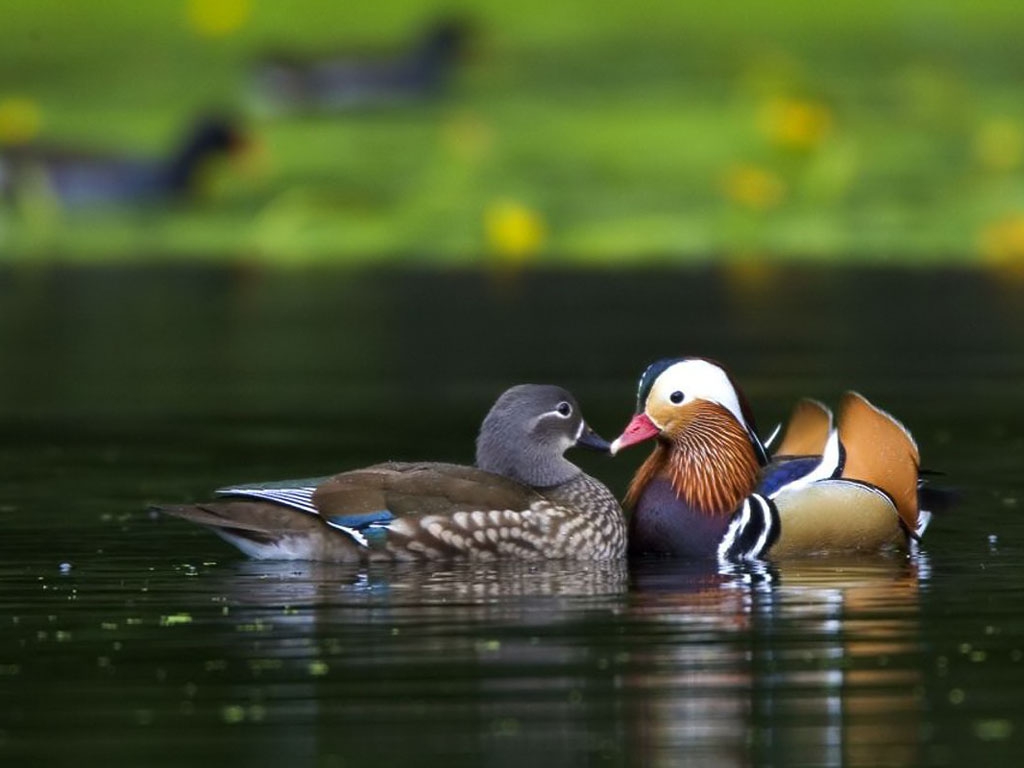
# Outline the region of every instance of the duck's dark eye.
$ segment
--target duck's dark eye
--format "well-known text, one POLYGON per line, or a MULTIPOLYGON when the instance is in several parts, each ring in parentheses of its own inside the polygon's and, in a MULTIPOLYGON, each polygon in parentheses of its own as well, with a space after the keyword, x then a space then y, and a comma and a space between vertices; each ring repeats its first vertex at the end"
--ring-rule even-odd
POLYGON ((684 399, 684 394, 680 391, 675 391, 669 397, 670 401, 674 404, 680 404, 684 399))
POLYGON ((567 418, 571 416, 572 412, 572 406, 567 402, 563 401, 558 404, 556 408, 557 413, 562 417, 567 418))

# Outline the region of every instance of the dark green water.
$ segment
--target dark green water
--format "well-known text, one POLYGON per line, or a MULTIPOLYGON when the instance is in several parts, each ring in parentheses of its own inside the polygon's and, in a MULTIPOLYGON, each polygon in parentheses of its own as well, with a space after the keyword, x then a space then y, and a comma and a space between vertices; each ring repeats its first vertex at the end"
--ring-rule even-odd
MULTIPOLYGON (((1015 765, 1024 745, 1024 415, 1024 285, 992 274, 877 271, 542 273, 506 280, 471 274, 69 269, 0 272, 0 759, 3 765, 807 765, 1015 765), (854 386, 903 419, 917 438, 925 461, 965 494, 961 507, 935 520, 918 555, 788 563, 772 569, 709 572, 663 562, 636 565, 428 566, 367 569, 249 562, 204 530, 146 514, 147 503, 196 498, 227 482, 320 474, 390 458, 471 459, 476 426, 494 396, 512 382, 550 380, 573 388, 597 431, 613 437, 630 415, 636 376, 652 357, 704 353, 727 361, 747 391, 765 433, 801 394, 829 399, 854 386)), ((577 458, 621 492, 643 451, 615 459, 577 458)))

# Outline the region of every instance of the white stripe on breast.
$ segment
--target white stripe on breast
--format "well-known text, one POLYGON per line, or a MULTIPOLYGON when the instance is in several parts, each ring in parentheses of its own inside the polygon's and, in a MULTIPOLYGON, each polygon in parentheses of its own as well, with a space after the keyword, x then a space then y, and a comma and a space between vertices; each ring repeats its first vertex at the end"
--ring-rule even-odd
POLYGON ((729 561, 728 553, 738 537, 749 522, 751 513, 750 506, 750 498, 744 499, 742 515, 734 517, 717 549, 717 556, 720 561, 729 561))

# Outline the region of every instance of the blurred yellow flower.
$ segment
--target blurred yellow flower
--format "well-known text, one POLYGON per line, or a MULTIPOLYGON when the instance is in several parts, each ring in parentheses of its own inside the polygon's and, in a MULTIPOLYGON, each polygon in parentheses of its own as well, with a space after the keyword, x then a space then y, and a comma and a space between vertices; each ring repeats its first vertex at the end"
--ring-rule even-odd
POLYGON ((0 100, 0 144, 21 144, 31 141, 39 132, 42 122, 41 110, 35 101, 22 97, 9 97, 0 100))
POLYGON ((777 207, 785 197, 786 189, 784 181, 771 171, 754 165, 742 164, 731 167, 725 174, 722 181, 722 188, 725 196, 733 202, 745 207, 762 211, 777 207))
POLYGON ((244 25, 251 13, 251 0, 186 0, 186 14, 190 26, 198 35, 206 37, 220 37, 228 35, 236 31, 244 25))
POLYGON ((762 132, 771 143, 788 149, 803 150, 811 150, 817 148, 832 130, 833 122, 832 113, 826 105, 806 99, 792 98, 776 98, 771 100, 762 108, 759 123, 762 132))
POLYGON ((1015 214, 990 224, 982 230, 979 239, 979 250, 984 260, 994 265, 1024 265, 1024 214, 1015 214))
POLYGON ((980 164, 985 168, 996 171, 1009 171, 1019 167, 1024 157, 1024 132, 1018 123, 1009 119, 992 119, 984 123, 979 129, 974 138, 974 154, 980 164))
POLYGON ((501 258, 510 261, 518 261, 525 260, 535 255, 543 247, 547 234, 544 222, 539 213, 514 200, 500 200, 492 203, 486 209, 484 218, 485 233, 489 250, 501 258))

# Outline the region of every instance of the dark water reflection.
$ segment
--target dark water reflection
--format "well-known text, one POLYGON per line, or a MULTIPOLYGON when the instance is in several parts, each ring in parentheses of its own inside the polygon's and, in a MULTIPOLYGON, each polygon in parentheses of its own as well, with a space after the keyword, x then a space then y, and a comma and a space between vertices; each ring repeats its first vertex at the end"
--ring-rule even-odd
MULTIPOLYGON (((331 274, 111 270, 0 274, 0 686, 0 759, 5 764, 256 765, 810 765, 1015 764, 1024 740, 1024 551, 1019 507, 1024 459, 1020 385, 1024 364, 1024 288, 981 274, 870 272, 538 274, 500 285, 487 275, 331 274), (470 459, 475 425, 494 393, 515 380, 561 381, 576 390, 590 421, 609 434, 627 419, 634 376, 650 356, 691 350, 731 360, 766 426, 802 393, 828 397, 855 385, 901 416, 914 429, 925 459, 965 493, 962 507, 938 520, 914 556, 790 562, 769 567, 722 570, 668 563, 346 567, 248 562, 206 532, 144 513, 147 501, 191 498, 227 481, 322 473, 385 458, 470 459)), ((587 467, 621 491, 640 455, 611 462, 581 456, 587 467)))

